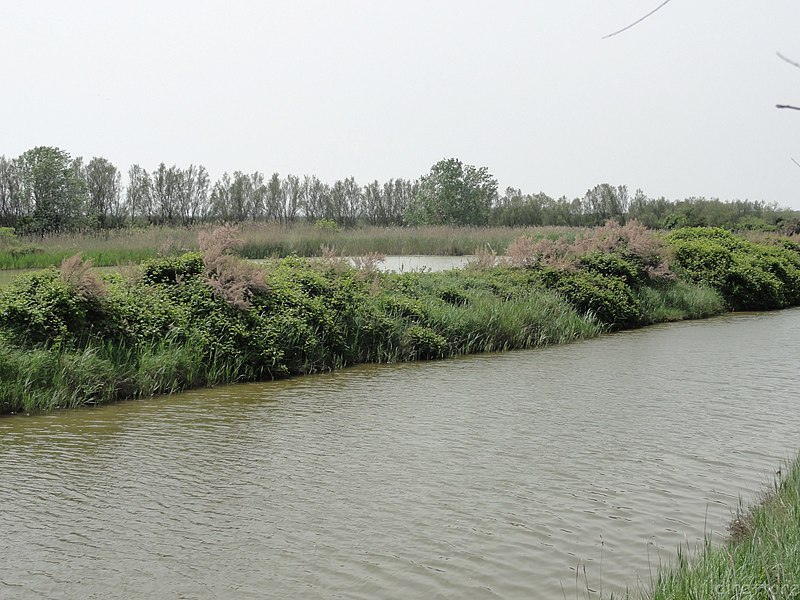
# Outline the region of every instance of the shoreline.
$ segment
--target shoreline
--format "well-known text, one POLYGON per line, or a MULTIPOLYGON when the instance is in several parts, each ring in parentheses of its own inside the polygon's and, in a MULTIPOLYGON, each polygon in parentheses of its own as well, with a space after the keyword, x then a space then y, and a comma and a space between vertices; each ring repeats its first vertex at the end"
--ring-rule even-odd
POLYGON ((651 588, 633 594, 629 591, 624 598, 645 598, 649 600, 676 600, 688 598, 701 598, 713 600, 752 599, 792 600, 800 597, 800 456, 783 461, 772 487, 761 492, 761 498, 747 507, 740 507, 737 514, 728 525, 729 534, 723 544, 712 544, 709 540, 697 554, 686 554, 679 549, 676 563, 659 570, 658 577, 651 588))

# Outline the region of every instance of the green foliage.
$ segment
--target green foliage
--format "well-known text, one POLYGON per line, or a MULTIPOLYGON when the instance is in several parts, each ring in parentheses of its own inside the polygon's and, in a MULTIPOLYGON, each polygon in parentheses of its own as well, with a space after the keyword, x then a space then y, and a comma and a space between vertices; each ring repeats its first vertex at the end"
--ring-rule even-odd
POLYGON ((0 248, 5 248, 16 245, 18 243, 18 239, 15 231, 13 227, 0 227, 0 248))
POLYGON ((618 253, 614 252, 607 253, 596 251, 589 254, 584 255, 578 259, 578 263, 579 267, 587 271, 610 277, 615 277, 620 279, 630 286, 634 286, 640 283, 642 279, 640 269, 630 261, 626 259, 618 253))
POLYGON ((30 219, 24 228, 28 231, 40 234, 74 228, 84 221, 84 207, 86 190, 85 183, 80 177, 76 164, 67 153, 59 148, 40 146, 27 151, 18 158, 24 201, 32 207, 30 219))
POLYGON ((142 265, 142 280, 148 284, 173 284, 197 277, 204 271, 203 255, 199 253, 189 253, 176 257, 165 257, 148 261, 142 265))
POLYGON ((667 239, 674 249, 677 262, 686 277, 693 281, 707 284, 718 290, 730 307, 736 310, 757 310, 781 308, 798 304, 800 300, 800 253, 790 248, 752 243, 720 228, 688 228, 672 232, 667 239))
POLYGON ((409 360, 442 358, 445 354, 448 344, 445 338, 429 328, 417 325, 412 325, 406 330, 402 345, 402 353, 409 360))
POLYGON ((326 231, 339 231, 339 227, 336 222, 332 219, 317 219, 314 223, 315 229, 326 231))
POLYGON ((458 158, 442 159, 432 167, 430 173, 421 178, 419 188, 408 209, 406 216, 407 222, 413 225, 487 225, 491 208, 497 197, 497 181, 491 176, 486 168, 464 165, 458 158))
POLYGON ((69 286, 61 280, 55 268, 23 277, 14 282, 8 291, 0 296, 0 327, 26 342, 51 346, 85 338, 89 333, 92 326, 91 314, 94 303, 83 298, 71 291, 69 286))
POLYGON ((725 311, 726 307, 724 300, 717 291, 706 285, 676 281, 654 286, 641 286, 635 291, 642 310, 642 324, 648 324, 673 321, 704 318, 719 314, 725 311))
POLYGON ((642 316, 639 302, 630 286, 621 278, 587 271, 577 272, 545 270, 544 279, 550 287, 556 290, 580 311, 591 313, 600 321, 613 328, 633 327, 639 323, 642 316))

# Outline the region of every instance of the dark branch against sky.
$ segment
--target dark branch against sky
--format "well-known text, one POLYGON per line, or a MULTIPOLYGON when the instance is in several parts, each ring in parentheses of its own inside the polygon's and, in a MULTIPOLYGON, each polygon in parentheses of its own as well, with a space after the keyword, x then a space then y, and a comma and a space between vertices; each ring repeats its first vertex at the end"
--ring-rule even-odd
POLYGON ((672 0, 665 0, 654 9, 645 15, 634 22, 610 34, 603 36, 602 40, 603 39, 607 39, 611 37, 615 36, 628 30, 642 22, 668 4, 672 0))

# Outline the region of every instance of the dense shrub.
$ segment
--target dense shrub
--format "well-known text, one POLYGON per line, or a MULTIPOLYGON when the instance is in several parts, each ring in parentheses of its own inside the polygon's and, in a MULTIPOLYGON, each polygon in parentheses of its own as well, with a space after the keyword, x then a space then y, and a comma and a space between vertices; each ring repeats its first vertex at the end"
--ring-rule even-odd
POLYGON ((405 358, 409 360, 440 358, 444 356, 448 344, 445 338, 429 328, 416 325, 412 325, 406 330, 402 345, 402 351, 405 358))
POLYGON ((98 319, 91 319, 99 312, 94 298, 88 299, 76 293, 60 276, 59 272, 53 269, 19 277, 0 298, 0 327, 12 333, 19 340, 28 343, 50 346, 63 344, 85 339, 98 319))
POLYGON ((630 286, 622 278, 591 272, 574 272, 549 270, 544 273, 544 279, 547 284, 565 297, 578 311, 591 313, 600 321, 613 328, 631 327, 639 323, 642 317, 639 302, 630 286))
POLYGON ((674 249, 676 260, 683 274, 690 280, 710 285, 719 291, 731 309, 746 310, 774 309, 798 304, 800 300, 800 254, 791 247, 752 243, 720 228, 687 228, 670 233, 667 240, 674 249))
POLYGON ((203 255, 198 252, 175 257, 165 257, 151 260, 143 263, 141 269, 143 282, 147 284, 175 284, 201 275, 204 269, 203 255))
POLYGON ((637 266, 616 252, 606 253, 597 251, 585 255, 579 258, 577 263, 580 268, 587 271, 610 277, 615 277, 620 279, 630 286, 634 286, 640 283, 640 274, 637 266))

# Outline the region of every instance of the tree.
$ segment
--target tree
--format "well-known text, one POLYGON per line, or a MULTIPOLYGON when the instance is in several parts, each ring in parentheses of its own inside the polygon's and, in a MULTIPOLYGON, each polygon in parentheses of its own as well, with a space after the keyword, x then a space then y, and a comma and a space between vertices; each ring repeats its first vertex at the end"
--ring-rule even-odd
POLYGON ((20 156, 17 162, 20 175, 22 203, 32 207, 31 221, 27 228, 33 232, 42 234, 70 229, 82 226, 85 220, 84 205, 86 197, 86 187, 79 174, 81 164, 80 160, 73 161, 68 153, 56 147, 40 146, 27 151, 20 156))
POLYGON ((284 190, 281 183, 280 175, 277 173, 273 173, 266 187, 266 216, 267 220, 274 221, 280 220, 281 215, 284 204, 284 190))
POLYGON ((31 207, 25 204, 22 192, 22 185, 18 159, 8 159, 4 156, 0 156, 0 225, 15 227, 20 220, 29 214, 31 207))
POLYGON ((281 221, 285 223, 290 223, 295 221, 300 210, 304 202, 304 190, 299 177, 292 175, 287 175, 281 185, 281 196, 283 201, 283 205, 281 209, 281 221))
POLYGON ((320 181, 315 175, 310 176, 305 176, 303 182, 303 204, 302 209, 307 219, 313 222, 321 219, 326 218, 330 201, 330 190, 328 186, 320 181))
POLYGON ((107 227, 111 218, 119 215, 119 208, 121 193, 121 175, 115 166, 105 158, 95 157, 82 169, 82 176, 86 184, 88 193, 88 211, 90 216, 99 228, 107 227))
POLYGON ((429 173, 421 178, 418 189, 407 211, 407 219, 410 224, 421 225, 469 225, 478 226, 487 224, 491 209, 497 199, 498 182, 489 173, 486 167, 477 167, 464 164, 456 158, 442 159, 434 165, 429 173))
POLYGON ((586 192, 583 200, 584 206, 584 212, 594 225, 601 225, 611 218, 623 224, 628 210, 628 193, 627 186, 619 186, 615 188, 609 184, 605 183, 596 186, 586 192))
POLYGON ((151 179, 149 173, 138 164, 134 164, 129 168, 128 175, 129 182, 126 191, 126 201, 127 209, 132 219, 141 219, 150 222, 153 216, 153 200, 151 179))
POLYGON ((174 224, 179 215, 180 209, 181 194, 184 183, 184 173, 175 165, 167 168, 162 161, 156 171, 152 173, 152 191, 159 224, 174 224))
POLYGON ((179 195, 179 211, 181 220, 183 224, 190 224, 202 219, 208 211, 208 202, 209 178, 207 170, 201 164, 200 166, 190 165, 187 169, 183 171, 182 186, 179 195))

